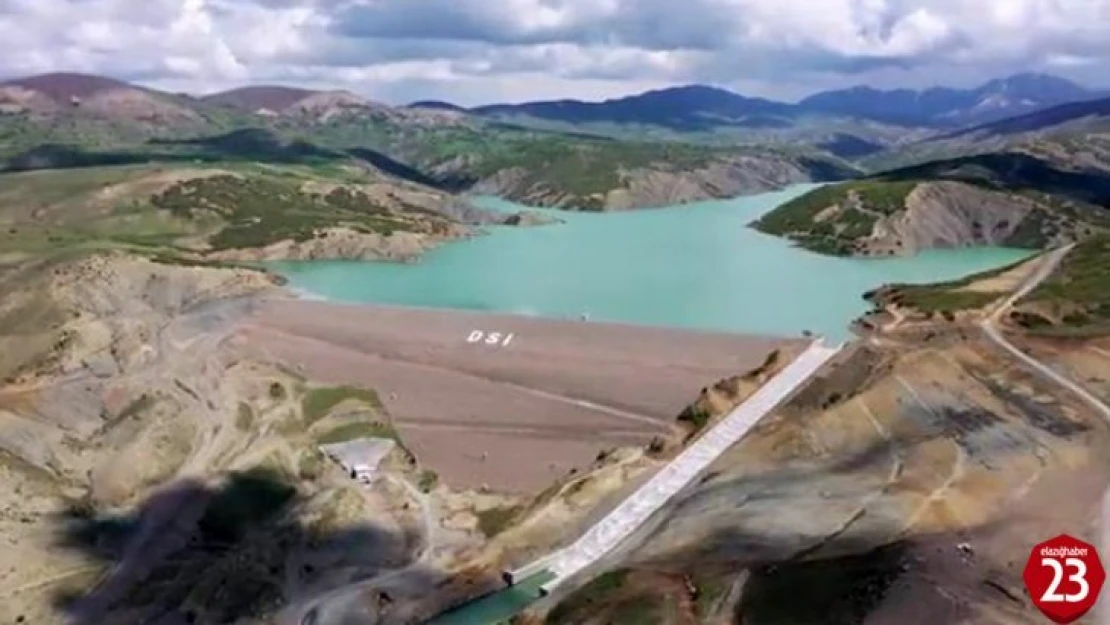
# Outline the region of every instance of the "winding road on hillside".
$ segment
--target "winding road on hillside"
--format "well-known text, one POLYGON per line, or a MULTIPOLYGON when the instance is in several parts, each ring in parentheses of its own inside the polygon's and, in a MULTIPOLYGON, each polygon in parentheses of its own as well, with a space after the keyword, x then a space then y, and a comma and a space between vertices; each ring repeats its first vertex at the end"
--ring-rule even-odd
MULTIPOLYGON (((249 307, 249 299, 231 298, 184 303, 169 320, 156 326, 144 349, 147 360, 120 373, 114 380, 118 384, 175 399, 191 410, 198 423, 189 453, 177 471, 175 479, 202 483, 215 455, 224 449, 219 443, 230 431, 222 427, 223 415, 210 400, 218 395, 220 365, 216 367, 214 355, 231 334, 234 319, 249 307)), ((108 568, 94 586, 95 590, 74 604, 71 622, 81 624, 101 622, 110 606, 135 585, 141 583, 156 565, 186 543, 208 502, 209 494, 200 489, 167 489, 148 498, 141 522, 118 561, 108 568)), ((54 389, 98 379, 86 368, 54 382, 54 389)), ((101 352, 110 352, 110 346, 106 345, 101 352)))
MULTIPOLYGON (((980 326, 989 340, 1019 360, 1035 373, 1075 394, 1110 423, 1110 406, 1079 384, 1061 374, 1048 365, 1027 354, 1007 340, 997 326, 997 320, 1019 300, 1027 295, 1053 273, 1075 244, 1071 244, 1046 253, 1034 272, 1005 300, 980 322, 980 326)), ((1100 510, 1100 532, 1098 537, 1100 550, 1104 555, 1110 553, 1110 488, 1102 498, 1100 510)), ((1096 605, 1095 620, 1100 625, 1110 625, 1110 600, 1104 599, 1096 605)))
POLYGON ((1049 276, 1057 267, 1074 245, 1072 244, 1049 252, 1044 256, 1033 273, 1005 300, 980 322, 980 326, 991 341, 1021 361, 1038 374, 1062 386, 1081 398, 1106 420, 1110 424, 1110 406, 1077 383, 1064 376, 1049 366, 1037 360, 1019 349, 1006 339, 997 326, 997 320, 1019 300, 1027 295, 1049 276))

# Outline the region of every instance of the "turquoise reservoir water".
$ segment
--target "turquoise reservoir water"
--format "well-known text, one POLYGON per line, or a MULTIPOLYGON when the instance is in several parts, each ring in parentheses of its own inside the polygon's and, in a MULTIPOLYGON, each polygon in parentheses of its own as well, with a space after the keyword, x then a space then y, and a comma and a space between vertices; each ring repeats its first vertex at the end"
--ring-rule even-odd
MULTIPOLYGON (((1031 253, 1025 250, 986 248, 929 251, 904 259, 841 259, 806 252, 781 239, 756 232, 746 225, 773 207, 814 187, 800 184, 780 192, 652 210, 600 214, 545 211, 565 220, 565 224, 537 227, 491 227, 490 235, 445 245, 413 265, 347 261, 276 262, 270 266, 288 277, 293 287, 337 301, 483 310, 576 319, 585 312, 591 320, 797 336, 804 329, 836 339, 847 338, 849 321, 868 309, 860 294, 885 282, 929 282, 957 277, 1010 263, 1031 253)), ((492 198, 479 198, 478 203, 500 210, 517 210, 523 207, 492 198)))

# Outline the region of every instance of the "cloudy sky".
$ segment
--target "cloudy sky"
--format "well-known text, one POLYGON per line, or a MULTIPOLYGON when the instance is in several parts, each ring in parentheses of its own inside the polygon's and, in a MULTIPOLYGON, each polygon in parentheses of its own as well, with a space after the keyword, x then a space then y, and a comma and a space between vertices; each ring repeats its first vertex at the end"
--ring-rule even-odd
POLYGON ((961 86, 1020 71, 1047 71, 1104 87, 1110 83, 1110 0, 0 0, 0 77, 64 70, 107 74, 161 88, 202 93, 256 82, 346 88, 389 103, 440 98, 465 104, 567 97, 598 99, 667 85, 700 82, 725 86, 752 95, 792 99, 820 89, 864 83, 884 87, 947 84, 961 86))

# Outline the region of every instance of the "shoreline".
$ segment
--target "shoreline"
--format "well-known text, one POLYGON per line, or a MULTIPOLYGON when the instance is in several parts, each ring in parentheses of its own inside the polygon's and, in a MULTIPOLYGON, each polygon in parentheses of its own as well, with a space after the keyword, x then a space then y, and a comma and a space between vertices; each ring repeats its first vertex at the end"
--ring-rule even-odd
MULTIPOLYGON (((621 257, 597 242, 604 236, 643 233, 646 241, 662 240, 674 223, 622 213, 602 229, 600 222, 606 213, 567 213, 567 224, 588 220, 597 226, 582 227, 580 235, 566 231, 531 237, 513 237, 499 225, 486 234, 500 239, 421 256, 422 267, 407 269, 383 268, 356 261, 316 264, 310 259, 272 268, 292 284, 303 299, 360 305, 380 305, 535 316, 533 312, 518 313, 520 302, 541 306, 539 317, 558 320, 578 319, 582 311, 605 322, 746 335, 755 334, 785 337, 806 336, 806 331, 835 340, 851 339, 853 322, 868 311, 863 294, 889 284, 944 282, 1016 262, 1009 250, 951 250, 910 258, 839 258, 808 252, 784 237, 767 234, 751 227, 751 220, 774 209, 781 202, 761 200, 755 204, 736 203, 741 197, 692 205, 639 211, 635 214, 699 211, 710 224, 742 229, 710 240, 710 251, 679 262, 673 272, 660 268, 659 253, 640 244, 620 249, 621 257), (574 254, 577 248, 603 273, 572 278, 570 271, 589 271, 569 262, 551 291, 537 284, 557 254, 574 254), (744 267, 764 260, 797 270, 801 289, 795 293, 753 275, 744 267), (609 282, 631 285, 612 297, 601 295, 609 282), (701 305, 671 305, 662 294, 701 305), (829 271, 829 284, 808 278, 829 271), (631 266, 621 269, 618 257, 631 266), (507 285, 501 288, 498 276, 503 276, 507 285), (692 299, 709 292, 709 298, 692 299), (657 281, 651 275, 667 276, 657 281)), ((681 241, 696 240, 703 235, 701 221, 675 235, 681 241)), ((778 190, 779 200, 815 186, 778 190)), ((528 208, 497 199, 501 210, 528 208)))
MULTIPOLYGON (((488 210, 505 210, 501 208, 490 208, 481 204, 484 199, 489 198, 514 205, 518 209, 546 211, 561 213, 602 215, 676 208, 687 208, 690 204, 725 202, 757 195, 779 193, 806 186, 805 193, 826 185, 849 181, 851 177, 841 180, 804 180, 773 183, 766 187, 748 188, 726 195, 718 195, 708 192, 702 192, 686 197, 667 197, 668 203, 659 203, 654 199, 643 202, 606 204, 599 209, 592 209, 559 203, 544 205, 527 204, 521 201, 504 197, 496 193, 496 189, 488 189, 478 192, 467 190, 460 194, 472 203, 488 210)), ((616 187, 609 190, 605 195, 615 192, 629 192, 628 188, 616 187)))
POLYGON ((730 337, 743 337, 790 341, 794 340, 809 341, 822 335, 814 333, 807 336, 800 333, 796 336, 791 335, 749 331, 735 331, 689 326, 645 324, 632 322, 595 319, 582 319, 575 317, 558 317, 541 314, 529 314, 505 311, 461 308, 394 304, 375 302, 362 302, 334 299, 303 288, 284 285, 279 288, 287 292, 287 296, 259 295, 262 300, 287 300, 320 303, 342 307, 424 312, 481 316, 493 318, 502 317, 514 319, 525 319, 561 323, 574 323, 618 327, 642 330, 674 331, 696 335, 720 335, 730 337))

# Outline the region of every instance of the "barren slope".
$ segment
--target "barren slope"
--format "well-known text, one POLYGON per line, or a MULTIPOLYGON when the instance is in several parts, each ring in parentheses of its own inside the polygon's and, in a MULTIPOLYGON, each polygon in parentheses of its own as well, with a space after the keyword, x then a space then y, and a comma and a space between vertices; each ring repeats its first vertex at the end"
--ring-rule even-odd
MULTIPOLYGON (((547 623, 590 623, 647 608, 640 618, 676 623, 708 622, 710 617, 759 625, 822 623, 1037 623, 1043 617, 1022 598, 1021 570, 1030 544, 1064 531, 1089 538, 1099 496, 1110 475, 1096 459, 1106 452, 1108 426, 1084 406, 975 340, 958 345, 877 358, 863 347, 849 362, 807 390, 727 454, 652 527, 642 532, 634 547, 611 564, 640 573, 612 579, 604 592, 596 584, 569 597, 547 623), (685 605, 678 617, 666 617, 670 608, 685 605), (805 603, 787 598, 805 593, 805 603), (657 593, 661 584, 666 589, 663 602, 657 593), (741 585, 727 592, 733 579, 741 585)), ((1071 349, 1058 356, 1072 362, 1081 353, 1071 349)), ((1109 367, 1109 359, 1084 366, 1109 367)))

